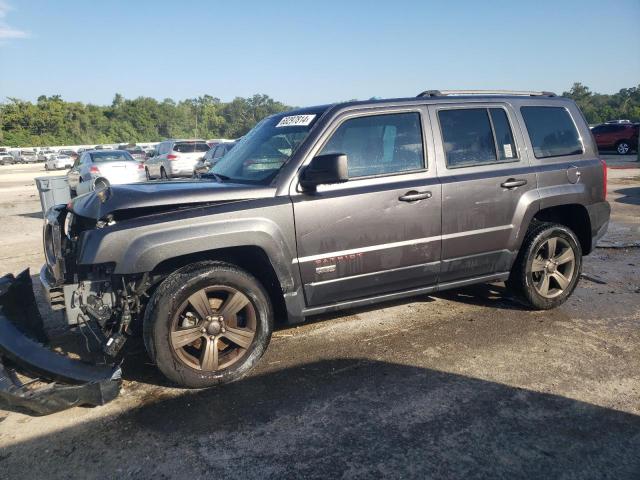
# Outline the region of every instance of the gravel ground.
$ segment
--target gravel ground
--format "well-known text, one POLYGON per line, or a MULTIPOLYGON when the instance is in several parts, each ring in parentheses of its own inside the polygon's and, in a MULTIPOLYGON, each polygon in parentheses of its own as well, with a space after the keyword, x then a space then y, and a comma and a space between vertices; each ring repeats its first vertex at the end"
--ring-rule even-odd
MULTIPOLYGON (((313 319, 302 327, 278 329, 258 369, 242 382, 211 390, 187 391, 168 387, 137 344, 124 366, 124 391, 117 400, 100 409, 77 408, 46 417, 32 417, 0 410, 0 478, 196 478, 216 476, 231 478, 401 477, 406 478, 640 478, 640 275, 640 186, 640 168, 609 170, 609 199, 613 209, 611 231, 593 254, 584 259, 584 276, 572 298, 562 307, 550 312, 528 312, 510 299, 502 284, 484 285, 313 319)), ((0 246, 0 275, 30 266, 35 273, 42 263, 39 203, 32 182, 35 167, 0 167, 0 246)))

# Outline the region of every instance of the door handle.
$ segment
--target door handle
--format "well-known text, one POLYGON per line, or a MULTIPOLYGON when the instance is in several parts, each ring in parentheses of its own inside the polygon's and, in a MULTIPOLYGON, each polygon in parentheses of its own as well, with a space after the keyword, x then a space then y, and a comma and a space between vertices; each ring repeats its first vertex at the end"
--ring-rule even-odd
POLYGON ((431 198, 432 194, 430 191, 420 192, 413 190, 403 195, 398 198, 399 201, 410 202, 414 202, 422 200, 431 198))
POLYGON ((501 187, 509 189, 512 189, 517 187, 522 186, 527 184, 527 180, 523 179, 508 178, 505 182, 501 183, 501 187))

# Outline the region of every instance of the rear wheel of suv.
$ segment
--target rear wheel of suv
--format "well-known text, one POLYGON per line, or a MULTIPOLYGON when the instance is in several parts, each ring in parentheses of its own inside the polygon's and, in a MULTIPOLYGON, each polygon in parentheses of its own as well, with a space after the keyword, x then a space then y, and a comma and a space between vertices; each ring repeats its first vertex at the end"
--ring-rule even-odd
POLYGON ((161 167, 160 172, 160 178, 163 180, 167 180, 168 178, 167 174, 164 168, 165 167, 161 167))
POLYGON ((617 153, 621 155, 625 155, 631 152, 631 147, 630 142, 626 141, 620 141, 616 146, 617 153))
POLYGON ((549 309, 554 308, 564 303, 574 290, 580 277, 582 262, 582 252, 580 244, 572 230, 560 224, 544 223, 539 223, 528 231, 509 278, 507 285, 525 304, 536 309, 549 309))
POLYGON ((148 353, 166 377, 183 387, 200 388, 232 382, 240 378, 256 365, 268 346, 273 326, 273 312, 269 298, 259 281, 249 273, 231 264, 220 262, 202 262, 187 266, 175 272, 165 279, 150 299, 144 318, 144 338, 148 353))
POLYGON ((151 178, 148 168, 145 168, 145 173, 146 179, 147 181, 151 180, 151 178))

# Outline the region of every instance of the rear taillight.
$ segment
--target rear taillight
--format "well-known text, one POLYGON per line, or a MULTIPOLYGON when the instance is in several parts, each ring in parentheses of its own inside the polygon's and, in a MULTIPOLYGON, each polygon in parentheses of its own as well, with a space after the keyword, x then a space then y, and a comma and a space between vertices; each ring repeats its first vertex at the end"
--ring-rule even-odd
POLYGON ((606 162, 603 160, 601 160, 602 167, 603 171, 603 197, 606 201, 607 193, 607 187, 608 175, 606 162))
POLYGON ((167 154, 167 159, 170 160, 174 160, 178 159, 178 156, 174 154, 169 154, 168 156, 167 154))
POLYGON ((98 167, 94 165, 90 167, 90 173, 99 174, 100 174, 100 171, 98 167))

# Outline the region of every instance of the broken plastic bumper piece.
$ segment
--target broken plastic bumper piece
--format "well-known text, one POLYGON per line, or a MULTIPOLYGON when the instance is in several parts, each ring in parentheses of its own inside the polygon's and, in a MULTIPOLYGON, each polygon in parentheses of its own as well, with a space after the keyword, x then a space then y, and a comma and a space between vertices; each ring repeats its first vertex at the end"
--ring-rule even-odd
POLYGON ((46 339, 41 316, 38 311, 29 272, 27 269, 15 278, 11 275, 0 278, 0 407, 4 401, 11 408, 39 415, 44 415, 81 405, 97 406, 105 404, 118 396, 121 383, 121 372, 119 366, 92 364, 56 353, 42 344, 46 339))

